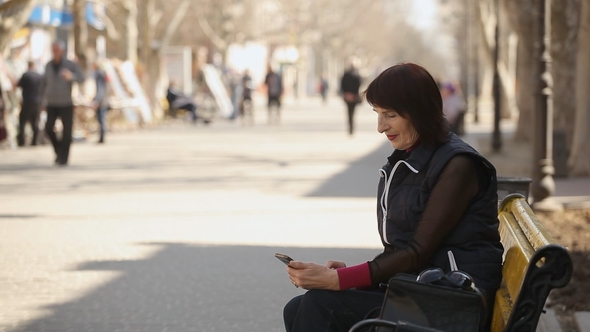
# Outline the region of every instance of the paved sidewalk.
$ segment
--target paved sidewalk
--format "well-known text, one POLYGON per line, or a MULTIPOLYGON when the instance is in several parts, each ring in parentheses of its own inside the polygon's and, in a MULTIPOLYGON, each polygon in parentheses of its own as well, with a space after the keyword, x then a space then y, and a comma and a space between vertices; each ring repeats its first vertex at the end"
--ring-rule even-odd
POLYGON ((324 262, 329 259, 339 259, 355 265, 378 254, 380 244, 375 227, 375 186, 379 178, 378 169, 385 161, 387 146, 381 136, 375 133, 374 113, 359 109, 356 134, 350 138, 346 132, 345 108, 338 99, 324 106, 319 99, 298 103, 286 100, 281 126, 267 126, 265 109, 258 107, 255 114, 256 124, 252 127, 220 120, 208 126, 177 122, 149 129, 109 134, 105 145, 77 142, 72 146, 70 166, 55 167, 50 145, 0 151, 0 331, 283 331, 282 308, 289 299, 303 291, 290 285, 283 265, 272 256, 276 252, 283 252, 302 260, 324 262))

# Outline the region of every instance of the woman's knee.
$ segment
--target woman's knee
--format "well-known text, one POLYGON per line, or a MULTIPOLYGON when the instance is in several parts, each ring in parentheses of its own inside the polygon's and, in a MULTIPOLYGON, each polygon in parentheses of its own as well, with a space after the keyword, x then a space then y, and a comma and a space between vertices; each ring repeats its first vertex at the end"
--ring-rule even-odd
POLYGON ((318 313, 323 311, 330 307, 333 301, 334 291, 318 289, 308 290, 304 295, 302 295, 298 301, 298 309, 307 312, 313 312, 318 313))
POLYGON ((283 317, 285 325, 287 331, 291 330, 293 325, 303 297, 305 295, 300 295, 296 297, 295 297, 288 302, 285 306, 283 310, 283 317))

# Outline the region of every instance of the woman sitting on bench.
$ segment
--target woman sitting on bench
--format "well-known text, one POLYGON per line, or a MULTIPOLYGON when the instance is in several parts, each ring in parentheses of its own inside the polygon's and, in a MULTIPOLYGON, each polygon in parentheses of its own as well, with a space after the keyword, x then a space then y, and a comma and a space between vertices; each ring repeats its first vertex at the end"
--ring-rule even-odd
POLYGON ((310 291, 294 298, 284 307, 284 320, 287 331, 299 332, 328 331, 347 331, 371 312, 382 305, 385 291, 379 288, 379 283, 385 283, 398 273, 417 274, 425 268, 440 268, 446 272, 450 271, 447 252, 452 249, 458 268, 472 276, 476 286, 487 294, 488 308, 492 309, 493 297, 501 282, 502 255, 503 251, 498 230, 497 207, 497 180, 494 166, 470 146, 448 130, 448 124, 442 112, 442 99, 436 82, 424 67, 410 63, 401 63, 387 69, 374 79, 363 94, 376 113, 378 132, 384 134, 394 149, 379 173, 377 218, 379 234, 384 248, 382 253, 367 262, 349 266, 342 262, 329 260, 325 265, 298 261, 291 261, 287 268, 288 275, 294 285, 310 291))
POLYGON ((177 89, 174 81, 170 81, 167 89, 167 93, 166 98, 168 103, 170 116, 174 118, 178 110, 184 110, 191 113, 193 124, 198 120, 197 105, 191 97, 185 96, 183 92, 177 89))

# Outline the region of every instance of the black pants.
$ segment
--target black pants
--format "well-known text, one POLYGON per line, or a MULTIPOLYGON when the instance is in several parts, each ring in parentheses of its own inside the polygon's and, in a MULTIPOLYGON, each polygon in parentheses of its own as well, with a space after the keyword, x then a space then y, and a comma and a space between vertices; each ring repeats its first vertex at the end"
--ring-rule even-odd
POLYGON ((281 101, 279 96, 269 96, 267 105, 268 111, 268 123, 279 123, 280 121, 280 115, 281 101), (272 118, 272 108, 276 109, 276 114, 274 120, 272 118))
POLYGON ((348 113, 348 124, 349 134, 352 135, 354 130, 354 115, 357 104, 356 102, 351 103, 346 101, 348 113))
POLYGON ((366 318, 369 313, 376 313, 370 317, 376 317, 383 302, 385 293, 381 291, 370 291, 350 290, 340 291, 318 290, 310 290, 303 295, 293 298, 284 308, 283 316, 286 329, 287 332, 334 332, 338 331, 347 332, 356 323, 366 318))
POLYGON ((72 140, 73 118, 73 105, 69 106, 54 107, 50 106, 46 106, 47 116, 47 121, 45 130, 52 143, 56 156, 56 162, 63 165, 67 164, 68 160, 70 147, 72 140), (60 118, 63 125, 63 130, 60 141, 58 139, 54 128, 55 122, 58 117, 60 118))
POLYGON ((191 113, 193 123, 196 123, 198 119, 197 109, 197 105, 194 103, 190 102, 190 103, 183 104, 179 106, 173 107, 170 108, 170 115, 174 118, 175 118, 178 110, 184 110, 190 113, 191 113))
POLYGON ((25 146, 25 127, 28 122, 32 126, 33 135, 31 145, 36 145, 37 143, 39 131, 39 126, 38 122, 39 120, 40 104, 36 102, 23 102, 20 114, 19 115, 19 130, 17 136, 17 142, 19 146, 25 146))
POLYGON ((100 133, 99 142, 104 142, 104 138, 106 131, 106 124, 107 126, 106 119, 107 107, 101 106, 100 105, 96 111, 97 118, 99 125, 100 129, 99 130, 100 133))

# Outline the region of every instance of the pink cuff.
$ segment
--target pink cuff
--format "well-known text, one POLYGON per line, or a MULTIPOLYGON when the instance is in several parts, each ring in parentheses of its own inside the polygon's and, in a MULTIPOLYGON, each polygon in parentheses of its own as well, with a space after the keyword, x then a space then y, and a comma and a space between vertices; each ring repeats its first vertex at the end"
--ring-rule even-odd
POLYGON ((348 289, 353 288, 364 288, 368 287, 372 285, 371 281, 370 270, 368 262, 367 262, 354 266, 337 269, 338 276, 339 280, 340 290, 348 289))

